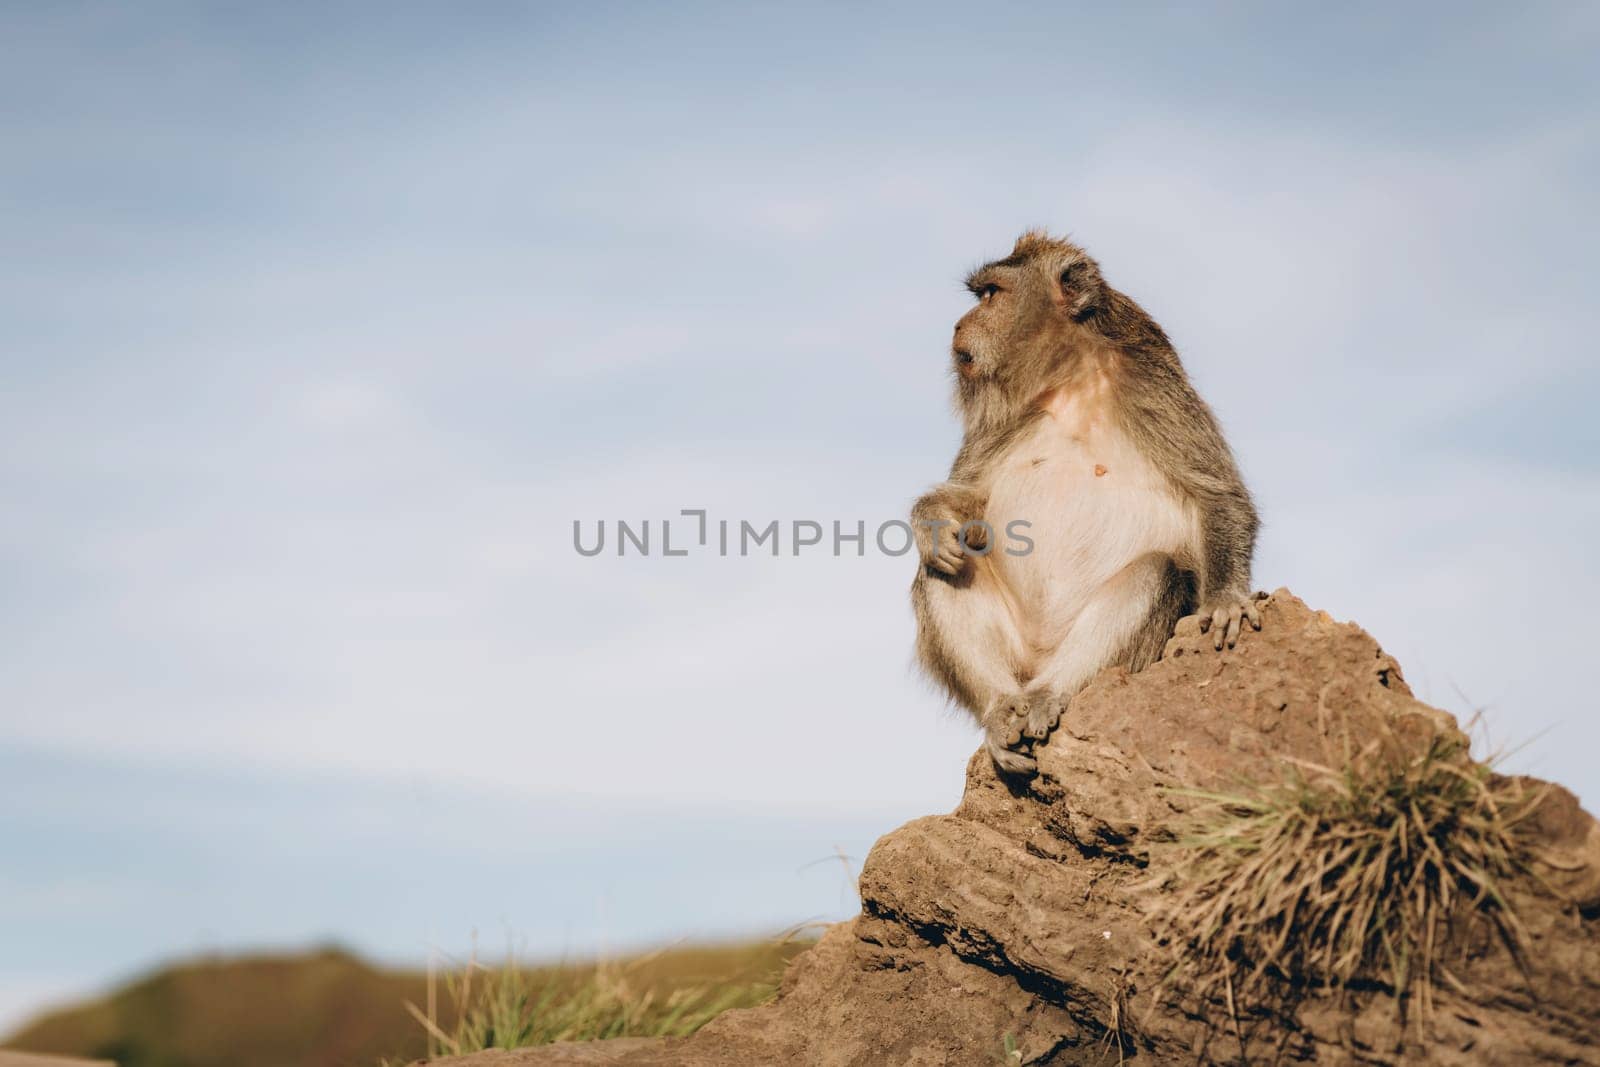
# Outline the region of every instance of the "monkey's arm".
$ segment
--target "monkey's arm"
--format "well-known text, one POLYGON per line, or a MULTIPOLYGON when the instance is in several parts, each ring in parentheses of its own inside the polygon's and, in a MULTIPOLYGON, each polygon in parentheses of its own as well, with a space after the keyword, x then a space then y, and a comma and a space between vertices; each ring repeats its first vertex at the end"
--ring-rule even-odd
POLYGON ((962 527, 982 522, 987 504, 987 470, 1040 414, 1033 412, 996 428, 967 432, 953 462, 949 479, 930 490, 913 505, 911 519, 923 565, 953 576, 960 572, 968 548, 981 552, 988 543, 991 531, 982 524, 962 527))
POLYGON ((1234 647, 1246 619, 1258 631, 1261 627, 1259 607, 1250 587, 1250 567, 1259 523, 1253 503, 1234 469, 1232 479, 1199 486, 1206 496, 1195 495, 1200 504, 1202 569, 1199 575, 1199 613, 1202 632, 1213 632, 1215 648, 1234 647))
POLYGON ((1252 559, 1259 523, 1255 507, 1212 412, 1196 393, 1174 358, 1172 364, 1139 376, 1126 393, 1128 430, 1183 496, 1195 506, 1200 524, 1197 566, 1199 612, 1202 630, 1215 632, 1216 647, 1234 646, 1245 619, 1258 630, 1261 618, 1250 588, 1252 559))

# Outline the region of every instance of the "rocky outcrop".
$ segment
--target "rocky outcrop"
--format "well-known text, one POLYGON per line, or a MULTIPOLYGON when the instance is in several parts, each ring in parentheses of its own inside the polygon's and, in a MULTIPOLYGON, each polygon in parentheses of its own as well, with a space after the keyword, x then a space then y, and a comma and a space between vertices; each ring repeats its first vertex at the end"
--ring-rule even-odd
POLYGON ((1401 1015, 1394 992, 1377 983, 1250 1008, 1187 996, 1170 978, 1174 956, 1151 923, 1173 844, 1198 790, 1279 779, 1289 759, 1326 762, 1331 745, 1360 741, 1402 718, 1453 733, 1454 719, 1413 699, 1397 665, 1370 636, 1279 591, 1263 606, 1264 628, 1222 653, 1186 619, 1158 662, 1137 676, 1110 669, 1074 700, 1059 730, 1039 753, 1040 775, 1023 783, 1000 778, 980 751, 969 764, 964 800, 954 813, 914 820, 878 841, 860 875, 863 910, 793 962, 774 1005, 725 1014, 688 1039, 562 1046, 460 1058, 459 1067, 594 1063, 638 1065, 911 1065, 1261 1062, 1495 1064, 1600 1064, 1600 826, 1559 786, 1529 792, 1532 813, 1517 828, 1528 849, 1525 876, 1499 888, 1524 930, 1521 958, 1505 942, 1454 926, 1450 981, 1434 988, 1431 1010, 1401 1015))

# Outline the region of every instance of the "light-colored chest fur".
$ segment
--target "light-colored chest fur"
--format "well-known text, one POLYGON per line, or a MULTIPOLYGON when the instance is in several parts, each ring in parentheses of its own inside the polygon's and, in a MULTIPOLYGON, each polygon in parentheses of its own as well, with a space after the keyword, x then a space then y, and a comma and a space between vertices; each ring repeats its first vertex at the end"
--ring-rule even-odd
POLYGON ((1122 431, 1111 406, 1110 384, 1104 373, 1094 373, 1074 385, 1053 390, 1037 402, 1044 412, 993 468, 986 519, 997 532, 999 544, 987 559, 1027 640, 1042 649, 1059 643, 1090 596, 1131 562, 1152 553, 1165 553, 1187 561, 1198 538, 1197 515, 1122 431), (1007 523, 1024 520, 1035 547, 1028 555, 1008 556, 1007 523))

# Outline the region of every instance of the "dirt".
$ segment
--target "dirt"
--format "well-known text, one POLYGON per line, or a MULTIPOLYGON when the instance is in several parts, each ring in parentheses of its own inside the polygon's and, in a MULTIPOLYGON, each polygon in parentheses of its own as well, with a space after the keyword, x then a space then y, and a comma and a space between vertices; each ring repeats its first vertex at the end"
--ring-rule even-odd
POLYGON ((1530 856, 1526 875, 1499 889, 1526 929, 1528 950, 1519 961, 1503 941, 1452 927, 1451 982, 1438 984, 1426 1014, 1380 985, 1308 997, 1276 1007, 1197 1003, 1164 981, 1174 958, 1150 928, 1150 898, 1186 809, 1200 801, 1179 790, 1279 779, 1289 757, 1316 762, 1398 718, 1423 716, 1439 730, 1459 729, 1451 715, 1415 701, 1396 662, 1360 627, 1338 622, 1280 589, 1264 606, 1262 632, 1246 632, 1236 649, 1217 653, 1192 619, 1183 621, 1160 661, 1136 676, 1110 669, 1074 700, 1058 732, 1039 753, 1040 776, 1023 784, 1000 779, 981 750, 969 763, 964 799, 955 812, 913 821, 879 840, 860 874, 863 914, 835 927, 791 964, 775 1004, 724 1014, 691 1038, 565 1045, 457 1058, 451 1067, 618 1064, 641 1067, 784 1065, 911 1065, 1171 1063, 1600 1064, 1600 826, 1564 788, 1540 783, 1536 811, 1520 826, 1530 856))

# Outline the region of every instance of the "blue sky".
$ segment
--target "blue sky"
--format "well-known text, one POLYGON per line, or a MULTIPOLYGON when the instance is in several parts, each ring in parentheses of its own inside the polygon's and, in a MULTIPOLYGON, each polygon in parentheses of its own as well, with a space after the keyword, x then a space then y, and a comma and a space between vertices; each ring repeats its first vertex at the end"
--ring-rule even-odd
POLYGON ((891 520, 944 471, 956 440, 944 368, 963 273, 1033 224, 1073 233, 1167 328, 1227 428, 1266 520, 1255 576, 1374 632, 1424 697, 1459 713, 1484 706, 1492 740, 1522 746, 1513 763, 1600 798, 1588 628, 1600 590, 1595 271, 1600 19, 1588 5, 1281 8, 1276 6, 1006 7, 271 6, 253 10, 58 4, 0 11, 0 734, 0 1022, 175 954, 334 939, 396 961, 510 930, 536 954, 765 930, 850 909, 837 868, 806 865, 955 801, 975 736, 910 671, 909 561, 894 558, 582 559, 571 550, 571 520, 665 517, 691 506, 731 519, 891 520))

